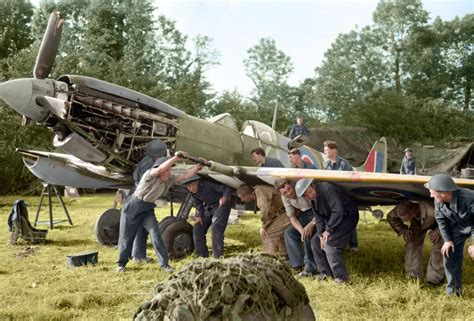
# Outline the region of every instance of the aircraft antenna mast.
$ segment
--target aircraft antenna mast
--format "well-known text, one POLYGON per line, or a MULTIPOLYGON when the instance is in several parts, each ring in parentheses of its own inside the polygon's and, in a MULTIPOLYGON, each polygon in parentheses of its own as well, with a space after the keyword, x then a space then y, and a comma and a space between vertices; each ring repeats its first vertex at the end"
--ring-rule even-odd
POLYGON ((272 129, 276 129, 277 114, 278 106, 278 99, 276 99, 275 104, 273 117, 272 124, 272 129))

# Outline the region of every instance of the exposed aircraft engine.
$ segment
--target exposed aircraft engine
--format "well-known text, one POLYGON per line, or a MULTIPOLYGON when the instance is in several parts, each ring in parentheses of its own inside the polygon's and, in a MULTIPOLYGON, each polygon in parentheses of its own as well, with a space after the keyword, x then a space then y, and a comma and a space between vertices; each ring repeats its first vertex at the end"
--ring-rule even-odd
POLYGON ((136 98, 132 96, 135 92, 125 88, 93 79, 94 83, 89 84, 90 78, 78 76, 62 76, 60 82, 67 85, 67 90, 61 93, 65 101, 43 97, 39 102, 51 112, 47 122, 55 133, 54 146, 85 161, 102 165, 115 172, 130 172, 133 168, 134 164, 138 163, 145 153, 147 144, 150 140, 158 138, 165 142, 170 150, 174 150, 175 139, 178 123, 177 116, 166 113, 166 108, 161 108, 157 110, 155 106, 148 106, 138 102, 141 97, 136 98), (127 99, 127 93, 132 99, 127 99))

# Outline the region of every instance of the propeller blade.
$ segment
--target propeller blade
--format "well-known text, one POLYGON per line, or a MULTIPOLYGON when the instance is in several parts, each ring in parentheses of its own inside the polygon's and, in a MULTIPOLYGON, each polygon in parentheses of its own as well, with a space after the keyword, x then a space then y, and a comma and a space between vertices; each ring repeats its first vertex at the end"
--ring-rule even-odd
POLYGON ((50 73, 53 66, 58 49, 60 41, 63 25, 64 19, 58 11, 54 11, 50 16, 46 30, 44 35, 42 41, 33 72, 34 77, 38 79, 43 79, 48 77, 50 73))

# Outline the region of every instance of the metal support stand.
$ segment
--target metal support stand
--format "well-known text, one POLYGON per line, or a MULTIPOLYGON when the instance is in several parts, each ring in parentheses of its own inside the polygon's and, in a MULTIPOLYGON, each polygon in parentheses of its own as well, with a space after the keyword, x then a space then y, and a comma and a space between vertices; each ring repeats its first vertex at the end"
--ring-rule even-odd
POLYGON ((48 195, 49 207, 49 223, 50 229, 53 229, 53 225, 63 222, 68 221, 71 226, 73 223, 61 196, 58 192, 57 187, 49 183, 43 183, 43 188, 40 201, 34 222, 34 226, 36 227, 41 209, 43 201, 45 195, 48 195), (54 190, 55 194, 59 201, 66 215, 67 219, 53 221, 52 196, 52 189, 54 190))

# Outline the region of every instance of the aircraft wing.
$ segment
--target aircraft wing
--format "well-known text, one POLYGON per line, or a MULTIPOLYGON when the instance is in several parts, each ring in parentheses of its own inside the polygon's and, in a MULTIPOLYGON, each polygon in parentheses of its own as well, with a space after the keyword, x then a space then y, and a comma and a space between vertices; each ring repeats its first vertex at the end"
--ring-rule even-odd
MULTIPOLYGON (((431 176, 409 175, 405 175, 382 173, 347 171, 337 171, 306 169, 284 168, 252 167, 245 167, 225 166, 220 164, 216 164, 210 167, 210 171, 205 171, 201 174, 208 175, 214 179, 232 187, 237 187, 239 182, 248 184, 252 186, 259 184, 266 184, 273 185, 276 179, 281 178, 286 178, 292 180, 297 180, 303 178, 312 178, 318 181, 331 182, 345 189, 356 202, 361 206, 392 205, 399 203, 405 200, 430 200, 429 190, 424 187, 424 184, 428 182, 431 176), (224 176, 233 180, 231 184, 224 182, 224 176), (219 173, 212 174, 212 170, 219 173), (222 167, 227 170, 227 172, 222 169, 222 167)), ((470 179, 463 179, 453 178, 457 185, 465 188, 474 189, 474 180, 470 179)))
POLYGON ((37 177, 44 182, 60 186, 69 186, 81 188, 108 188, 115 189, 119 188, 128 189, 132 186, 133 182, 131 175, 127 175, 112 173, 104 167, 85 162, 74 156, 67 154, 29 150, 17 149, 17 152, 21 154, 26 167, 37 177))

